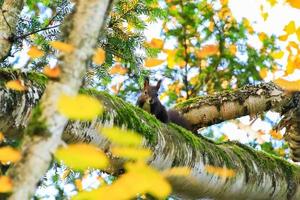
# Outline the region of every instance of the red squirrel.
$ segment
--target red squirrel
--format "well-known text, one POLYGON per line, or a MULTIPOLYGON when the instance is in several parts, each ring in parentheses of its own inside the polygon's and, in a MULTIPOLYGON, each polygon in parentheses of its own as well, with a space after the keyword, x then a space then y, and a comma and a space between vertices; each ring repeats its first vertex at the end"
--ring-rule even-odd
POLYGON ((152 114, 159 120, 164 123, 168 123, 171 122, 176 124, 187 129, 188 130, 192 130, 191 126, 185 118, 176 111, 175 110, 171 110, 167 111, 165 107, 166 106, 163 106, 158 97, 158 92, 161 85, 162 80, 159 80, 156 85, 157 86, 153 86, 149 84, 149 78, 145 78, 144 83, 144 87, 141 94, 137 100, 137 104, 139 107, 152 114))

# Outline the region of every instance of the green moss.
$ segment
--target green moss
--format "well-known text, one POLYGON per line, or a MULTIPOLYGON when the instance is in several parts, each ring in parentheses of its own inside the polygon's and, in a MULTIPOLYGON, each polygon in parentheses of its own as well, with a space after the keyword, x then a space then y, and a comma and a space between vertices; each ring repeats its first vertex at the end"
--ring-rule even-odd
POLYGON ((48 131, 47 126, 45 120, 41 120, 42 110, 39 104, 35 106, 35 108, 33 108, 32 113, 31 119, 29 124, 28 125, 26 130, 26 134, 33 135, 42 135, 49 134, 48 131))
POLYGON ((161 125, 159 121, 154 117, 141 109, 126 102, 120 98, 109 94, 107 92, 99 91, 92 89, 80 89, 80 93, 91 95, 98 97, 105 104, 109 104, 115 114, 111 113, 113 111, 107 111, 103 114, 102 119, 103 121, 107 120, 114 119, 114 124, 121 126, 124 125, 129 129, 135 130, 137 132, 144 135, 149 143, 154 144, 157 142, 157 133, 161 125))
POLYGON ((175 108, 180 109, 180 108, 184 108, 190 106, 191 104, 198 103, 201 99, 203 97, 194 97, 196 98, 191 98, 187 100, 182 102, 175 105, 175 108))
POLYGON ((28 79, 34 84, 35 84, 41 87, 45 87, 46 83, 47 85, 48 78, 44 75, 41 73, 33 71, 29 72, 22 72, 20 69, 4 68, 0 70, 0 85, 4 85, 7 81, 14 79, 23 79, 27 84, 28 79))
POLYGON ((29 72, 28 74, 27 72, 27 77, 33 82, 38 84, 40 86, 45 87, 48 81, 48 78, 44 75, 40 73, 34 72, 29 72))

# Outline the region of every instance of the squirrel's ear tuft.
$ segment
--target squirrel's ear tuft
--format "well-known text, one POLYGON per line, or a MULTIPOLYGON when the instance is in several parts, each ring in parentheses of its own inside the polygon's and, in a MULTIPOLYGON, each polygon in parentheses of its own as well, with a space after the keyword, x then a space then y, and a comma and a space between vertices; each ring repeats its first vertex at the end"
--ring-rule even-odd
POLYGON ((144 88, 148 87, 149 85, 149 77, 145 77, 144 82, 144 88))
POLYGON ((156 87, 156 88, 158 91, 160 87, 162 82, 162 79, 158 81, 156 87))

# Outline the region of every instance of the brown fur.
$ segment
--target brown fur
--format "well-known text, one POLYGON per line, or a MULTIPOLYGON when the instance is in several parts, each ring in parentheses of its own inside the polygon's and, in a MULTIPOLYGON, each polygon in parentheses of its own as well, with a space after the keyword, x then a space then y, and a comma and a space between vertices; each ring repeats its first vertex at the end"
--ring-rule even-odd
POLYGON ((149 83, 149 79, 145 79, 144 83, 144 87, 142 91, 142 93, 139 97, 137 101, 137 105, 141 108, 152 114, 163 123, 167 123, 171 122, 183 127, 189 130, 192 130, 191 126, 185 118, 176 111, 175 110, 171 110, 167 111, 165 107, 166 106, 163 106, 158 97, 158 91, 160 87, 161 83, 161 80, 157 82, 157 86, 151 86, 149 83))

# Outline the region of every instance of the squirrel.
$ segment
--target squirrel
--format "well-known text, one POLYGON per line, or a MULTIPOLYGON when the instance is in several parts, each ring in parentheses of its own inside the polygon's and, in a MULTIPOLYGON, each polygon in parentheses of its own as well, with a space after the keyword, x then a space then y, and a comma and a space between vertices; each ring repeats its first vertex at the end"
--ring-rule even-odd
POLYGON ((137 101, 137 106, 138 106, 144 110, 152 114, 159 120, 164 123, 168 123, 171 122, 176 124, 187 129, 188 130, 192 131, 192 128, 190 124, 179 112, 175 110, 171 110, 167 111, 165 107, 160 101, 158 97, 158 92, 161 85, 162 80, 159 80, 156 85, 157 86, 153 86, 149 84, 149 78, 145 78, 144 83, 144 87, 142 90, 142 92, 137 101))

